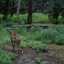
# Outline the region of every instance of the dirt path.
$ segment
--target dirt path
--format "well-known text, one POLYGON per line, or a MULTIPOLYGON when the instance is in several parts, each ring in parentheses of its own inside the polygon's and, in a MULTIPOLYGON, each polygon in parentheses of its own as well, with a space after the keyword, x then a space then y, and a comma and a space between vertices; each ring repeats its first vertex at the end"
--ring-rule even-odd
POLYGON ((21 52, 13 61, 13 64, 21 64, 22 60, 25 64, 36 64, 34 60, 33 59, 35 56, 35 51, 28 48, 23 49, 24 51, 23 55, 21 52))
MULTIPOLYGON (((12 61, 13 63, 14 64, 22 64, 22 60, 24 63, 25 64, 37 64, 35 61, 36 58, 43 58, 41 59, 48 62, 48 64, 64 64, 64 48, 59 47, 61 46, 50 45, 50 50, 49 48, 48 52, 38 52, 38 53, 34 50, 30 48, 23 48, 24 53, 23 54, 21 53, 18 54, 16 58, 12 61), (56 47, 56 48, 55 49, 55 47, 56 47)), ((11 46, 5 46, 8 47, 9 50, 11 46)), ((12 48, 11 47, 11 49, 12 49, 12 48)))
POLYGON ((13 63, 16 64, 21 64, 21 61, 22 59, 25 64, 36 64, 34 60, 36 59, 34 58, 41 58, 45 61, 46 61, 50 64, 64 64, 64 55, 63 57, 64 53, 64 52, 54 51, 50 52, 50 51, 45 53, 39 52, 40 53, 34 52, 36 51, 31 49, 31 48, 27 48, 23 49, 24 51, 24 53, 23 54, 19 54, 16 59, 13 60, 13 63))

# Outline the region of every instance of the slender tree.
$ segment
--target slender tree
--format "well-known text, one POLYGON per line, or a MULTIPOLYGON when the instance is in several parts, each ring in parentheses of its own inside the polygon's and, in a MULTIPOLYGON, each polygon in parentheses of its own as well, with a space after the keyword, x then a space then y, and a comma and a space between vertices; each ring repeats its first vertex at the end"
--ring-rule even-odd
POLYGON ((19 14, 20 10, 20 6, 21 0, 16 0, 18 1, 17 6, 17 14, 19 14))
POLYGON ((32 4, 33 0, 28 0, 28 13, 27 24, 31 24, 32 22, 32 4))
POLYGON ((4 6, 5 4, 4 8, 4 12, 3 15, 4 13, 3 20, 7 20, 8 11, 9 7, 9 1, 11 0, 5 0, 5 2, 4 6))
POLYGON ((16 1, 12 0, 11 1, 11 9, 10 13, 11 17, 13 16, 14 12, 14 8, 15 4, 13 3, 16 1))

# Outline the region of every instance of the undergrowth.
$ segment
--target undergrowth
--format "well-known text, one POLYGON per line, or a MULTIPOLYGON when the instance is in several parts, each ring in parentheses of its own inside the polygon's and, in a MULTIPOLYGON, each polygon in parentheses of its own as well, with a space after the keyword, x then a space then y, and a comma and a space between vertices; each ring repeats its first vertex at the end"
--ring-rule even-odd
POLYGON ((64 26, 59 25, 61 26, 58 25, 56 26, 51 26, 45 29, 40 27, 36 28, 38 27, 31 27, 33 28, 29 29, 29 31, 25 28, 27 27, 16 27, 14 31, 19 34, 23 37, 23 40, 27 41, 31 41, 31 40, 35 41, 39 41, 43 43, 50 44, 60 44, 58 45, 64 44, 64 26))
MULTIPOLYGON (((40 27, 30 27, 32 28, 28 30, 30 31, 28 31, 27 27, 18 26, 14 26, 16 27, 12 30, 10 31, 12 31, 16 34, 20 36, 21 40, 20 47, 24 48, 25 47, 30 47, 35 50, 43 52, 43 51, 47 51, 48 49, 48 44, 55 44, 60 45, 64 45, 64 26, 59 25, 61 26, 58 25, 56 26, 51 26, 45 29, 40 27)), ((0 63, 3 64, 10 64, 11 62, 11 58, 12 60, 15 56, 15 54, 5 52, 3 49, 3 48, 6 44, 11 45, 10 36, 6 29, 8 27, 5 27, 1 26, 0 29, 0 63)))
POLYGON ((50 64, 46 61, 42 60, 42 58, 36 58, 35 61, 37 64, 50 64))
MULTIPOLYGON (((45 23, 49 23, 53 21, 48 18, 48 14, 38 13, 33 13, 32 17, 33 15, 33 17, 32 21, 35 22, 45 23)), ((8 15, 8 21, 12 21, 20 24, 25 24, 27 21, 28 14, 27 13, 25 14, 19 14, 18 17, 15 13, 12 18, 11 16, 10 18, 10 15, 8 15)), ((64 18, 61 16, 59 16, 58 19, 58 23, 64 23, 64 18)), ((3 18, 3 15, 1 13, 0 15, 0 20, 4 19, 3 18)))
POLYGON ((6 41, 9 40, 10 40, 6 30, 4 28, 0 30, 0 37, 1 35, 0 40, 0 64, 12 64, 12 58, 13 60, 16 56, 16 54, 5 52, 7 51, 3 51, 5 50, 3 49, 6 44, 6 41))

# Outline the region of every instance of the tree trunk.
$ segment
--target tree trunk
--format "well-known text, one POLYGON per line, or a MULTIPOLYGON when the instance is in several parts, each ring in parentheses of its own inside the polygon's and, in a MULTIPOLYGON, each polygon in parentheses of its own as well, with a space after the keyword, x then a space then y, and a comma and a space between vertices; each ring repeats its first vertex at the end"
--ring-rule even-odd
POLYGON ((17 13, 16 11, 17 15, 19 15, 20 9, 21 0, 18 0, 17 9, 17 13))
POLYGON ((7 20, 8 11, 9 7, 9 0, 6 0, 5 3, 4 11, 3 15, 4 13, 3 20, 7 20))
POLYGON ((55 19, 53 22, 53 24, 58 24, 59 23, 58 20, 59 13, 55 13, 54 15, 53 13, 53 19, 55 19))
POLYGON ((11 18, 13 16, 14 12, 14 0, 12 0, 11 5, 11 13, 10 11, 11 18))
POLYGON ((31 24, 32 22, 32 1, 34 0, 28 0, 28 13, 27 24, 31 24))

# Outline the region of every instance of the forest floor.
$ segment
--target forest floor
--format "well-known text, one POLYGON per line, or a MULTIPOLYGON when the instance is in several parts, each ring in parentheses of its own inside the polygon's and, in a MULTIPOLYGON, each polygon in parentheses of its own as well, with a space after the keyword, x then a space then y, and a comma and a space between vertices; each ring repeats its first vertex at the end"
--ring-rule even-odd
MULTIPOLYGON (((36 50, 32 50, 34 49, 27 47, 29 48, 22 48, 23 52, 23 55, 21 52, 18 54, 17 54, 16 58, 12 60, 13 64, 22 64, 23 61, 23 64, 37 64, 35 61, 36 58, 40 58, 45 61, 49 63, 47 64, 64 64, 64 45, 59 46, 61 45, 50 44, 52 45, 49 45, 49 48, 47 52, 37 52, 36 50)), ((5 48, 8 52, 11 52, 12 50, 12 46, 6 45, 5 48)))

